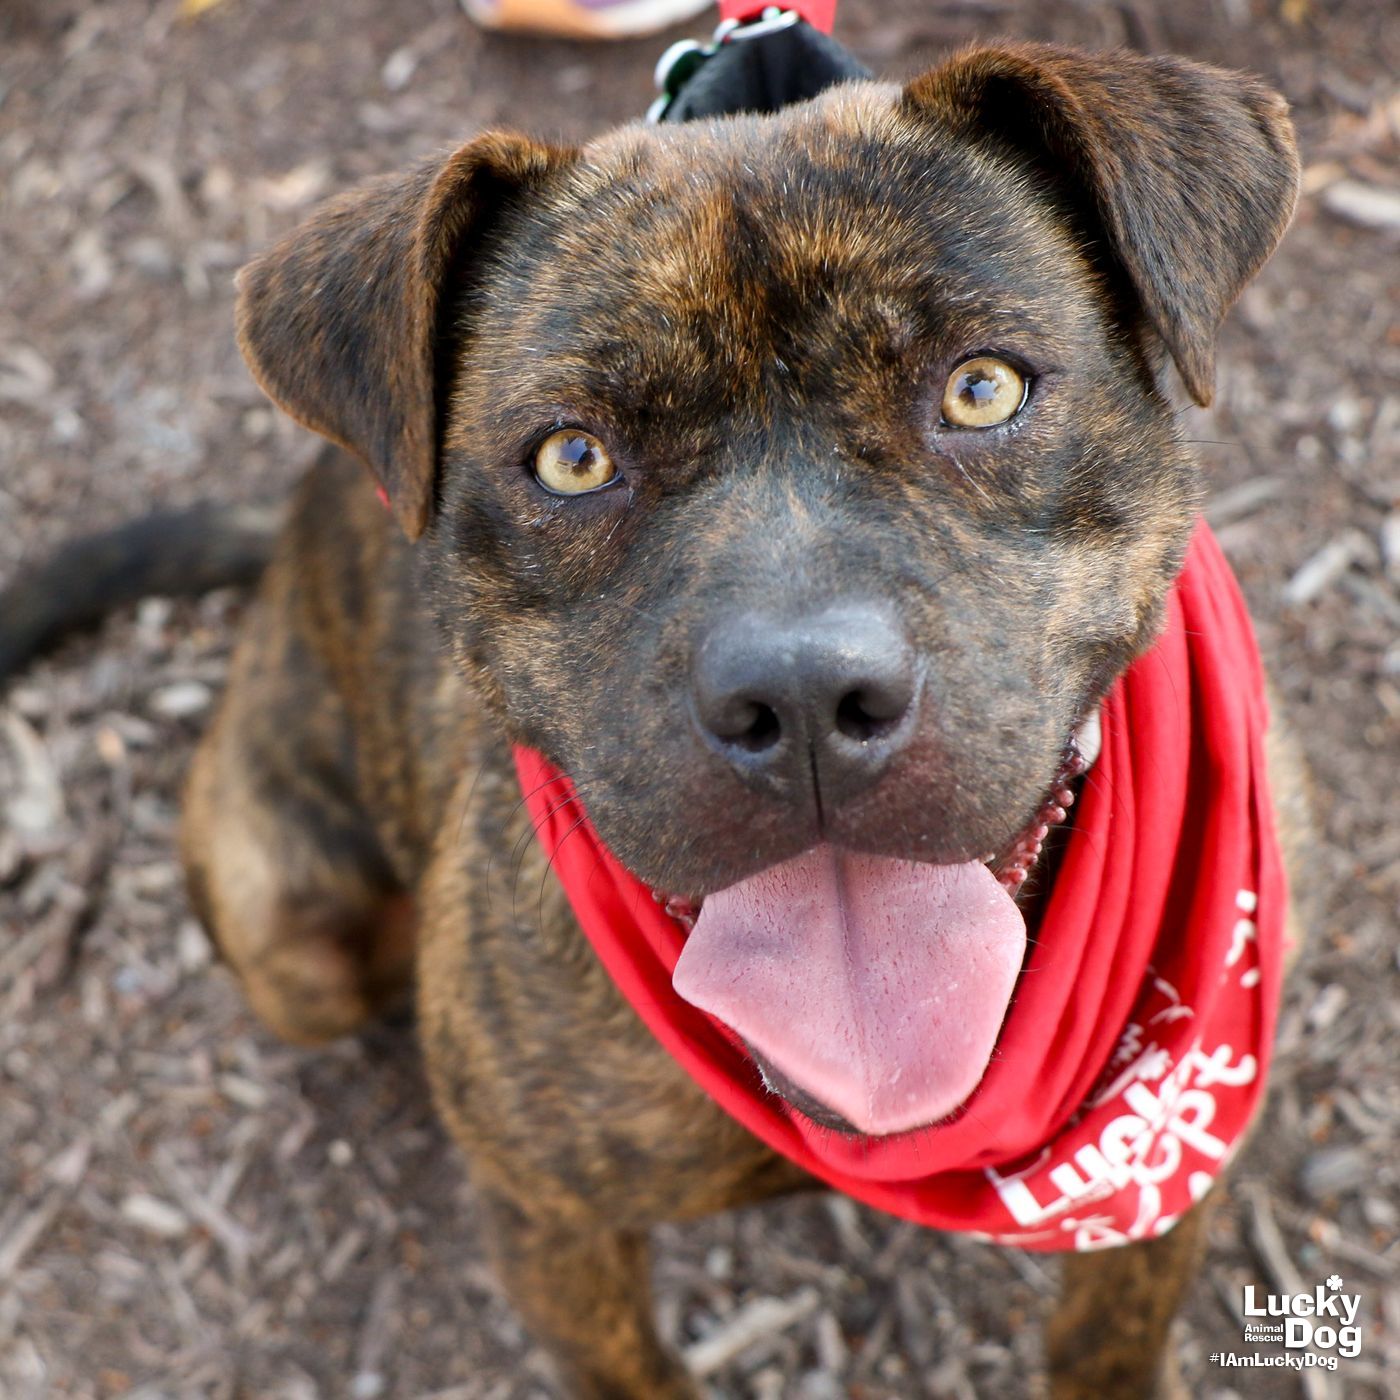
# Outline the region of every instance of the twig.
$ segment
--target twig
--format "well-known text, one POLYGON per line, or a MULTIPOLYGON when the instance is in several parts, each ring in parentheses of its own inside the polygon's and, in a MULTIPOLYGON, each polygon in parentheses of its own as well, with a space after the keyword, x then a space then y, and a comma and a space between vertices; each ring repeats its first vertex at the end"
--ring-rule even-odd
POLYGON ((709 1375, 726 1365, 749 1347, 783 1330, 814 1312, 820 1304, 820 1294, 814 1289, 802 1289, 788 1299, 765 1297, 755 1299, 744 1305, 707 1335, 685 1350, 685 1362, 692 1374, 701 1377, 709 1375))

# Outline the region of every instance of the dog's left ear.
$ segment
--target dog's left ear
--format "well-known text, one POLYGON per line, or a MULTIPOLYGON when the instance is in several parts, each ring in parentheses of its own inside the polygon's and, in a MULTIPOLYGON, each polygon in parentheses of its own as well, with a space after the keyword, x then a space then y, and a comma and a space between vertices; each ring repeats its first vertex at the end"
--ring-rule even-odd
POLYGON ((331 201, 273 249, 241 270, 237 325, 240 348, 261 387, 296 420, 358 454, 372 469, 405 533, 416 540, 431 518, 434 500, 450 314, 457 286, 505 213, 574 159, 574 154, 514 136, 487 134, 406 176, 385 178, 331 201))
POLYGON ((1215 333, 1227 311, 1276 246, 1292 214, 1300 171, 1286 103, 1276 92, 1250 77, 1174 58, 1146 57, 1126 52, 1095 54, 1044 45, 1026 44, 971 49, 908 85, 901 101, 911 116, 934 117, 961 139, 994 146, 1026 165, 1036 180, 1046 181, 1091 231, 1101 231, 1197 403, 1208 404, 1213 395, 1215 333))

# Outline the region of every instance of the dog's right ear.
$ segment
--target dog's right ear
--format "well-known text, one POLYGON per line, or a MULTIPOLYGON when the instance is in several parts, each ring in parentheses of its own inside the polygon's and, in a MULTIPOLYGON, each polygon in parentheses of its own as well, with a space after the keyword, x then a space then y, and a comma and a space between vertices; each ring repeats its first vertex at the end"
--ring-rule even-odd
POLYGON ((331 201, 305 224, 240 272, 237 326, 240 349, 263 390, 296 420, 357 453, 371 468, 403 529, 412 540, 421 535, 433 511, 440 431, 440 366, 446 318, 464 249, 477 247, 500 214, 573 162, 575 154, 509 135, 487 134, 409 175, 383 179, 331 201))

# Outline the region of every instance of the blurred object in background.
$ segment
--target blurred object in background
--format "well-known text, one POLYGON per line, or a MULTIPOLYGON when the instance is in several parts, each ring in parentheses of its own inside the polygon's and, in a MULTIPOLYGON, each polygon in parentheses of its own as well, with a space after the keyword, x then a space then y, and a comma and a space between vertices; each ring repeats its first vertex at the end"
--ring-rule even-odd
POLYGON ((624 38, 650 34, 695 17, 711 7, 712 0, 461 0, 463 9, 477 24, 488 29, 537 33, 560 37, 599 39, 624 38))

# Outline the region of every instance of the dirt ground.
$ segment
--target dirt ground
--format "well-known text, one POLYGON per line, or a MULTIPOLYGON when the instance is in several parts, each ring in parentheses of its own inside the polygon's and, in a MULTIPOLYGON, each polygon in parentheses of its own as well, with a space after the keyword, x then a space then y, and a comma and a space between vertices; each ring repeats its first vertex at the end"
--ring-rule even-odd
MULTIPOLYGON (((154 599, 31 670, 0 708, 0 1397, 490 1397, 551 1396, 549 1375, 483 1266, 464 1171, 431 1115, 410 1032, 386 1027, 323 1054, 289 1051, 254 1024, 189 914, 172 850, 177 782, 223 677, 240 597, 219 594, 187 606, 154 599)), ((1268 75, 1295 104, 1307 159, 1305 194, 1296 228, 1225 330, 1217 408, 1186 418, 1214 487, 1213 516, 1258 617, 1262 643, 1316 769, 1322 836, 1308 875, 1323 904, 1286 1007, 1273 1107, 1245 1160, 1182 1332, 1181 1355, 1195 1396, 1400 1396, 1400 321, 1400 11, 1393 0, 844 0, 838 32, 879 71, 909 74, 960 40, 1001 33, 1176 51, 1268 75), (1363 1349, 1335 1375, 1220 1369, 1208 1354, 1239 1345, 1242 1286, 1293 1292, 1337 1273, 1362 1300, 1363 1349)), ((160 501, 277 499, 309 457, 312 440, 268 409, 240 364, 231 333, 232 271, 325 194, 496 122, 576 138, 645 108, 657 40, 606 48, 481 38, 446 0, 232 0, 182 7, 174 0, 6 0, 0 7, 0 579, 72 532, 118 521, 160 501)), ((1055 1270, 1043 1259, 932 1236, 836 1199, 784 1203, 661 1234, 655 1271, 662 1326, 724 1397, 1013 1397, 1036 1394, 1039 1316, 1055 1270)))

